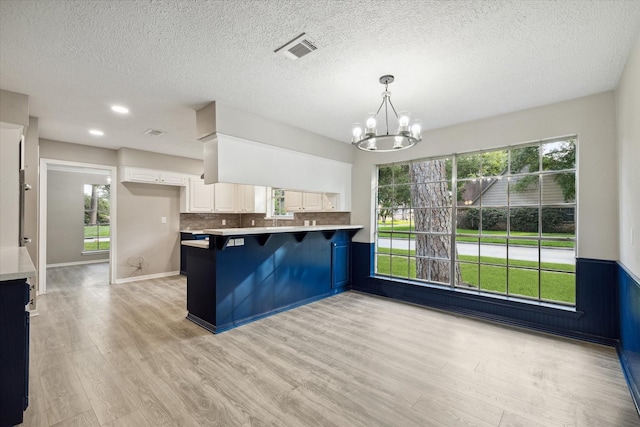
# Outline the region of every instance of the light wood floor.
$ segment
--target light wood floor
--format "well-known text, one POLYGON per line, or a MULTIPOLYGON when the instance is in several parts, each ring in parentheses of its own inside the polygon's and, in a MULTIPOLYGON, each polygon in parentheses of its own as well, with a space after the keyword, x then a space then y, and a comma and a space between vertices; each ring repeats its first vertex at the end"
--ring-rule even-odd
POLYGON ((49 293, 38 298, 39 315, 32 320, 31 346, 30 406, 25 413, 25 426, 107 425, 112 426, 335 426, 636 426, 640 424, 613 349, 514 329, 356 293, 350 292, 267 318, 215 336, 185 319, 185 278, 175 277, 107 286, 107 264, 94 265, 49 269, 48 276, 49 293))

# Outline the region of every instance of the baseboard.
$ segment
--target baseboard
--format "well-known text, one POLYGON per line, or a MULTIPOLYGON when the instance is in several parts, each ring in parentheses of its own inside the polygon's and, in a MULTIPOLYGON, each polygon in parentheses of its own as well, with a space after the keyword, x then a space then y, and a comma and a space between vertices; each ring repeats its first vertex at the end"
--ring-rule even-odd
POLYGON ((177 271, 172 271, 168 272, 152 274, 139 276, 130 277, 117 279, 113 282, 116 284, 126 283, 144 280, 159 278, 174 276, 178 276, 180 272, 176 270, 177 271))
POLYGON ((623 374, 627 383, 632 399, 634 403, 639 416, 640 416, 640 391, 637 384, 635 383, 630 365, 625 354, 624 350, 619 343, 616 347, 617 352, 621 366, 623 374))
POLYGON ((79 261, 62 263, 48 264, 47 263, 46 268, 52 268, 69 266, 80 265, 89 264, 104 263, 108 263, 110 259, 106 258, 108 259, 99 259, 95 260, 79 261))

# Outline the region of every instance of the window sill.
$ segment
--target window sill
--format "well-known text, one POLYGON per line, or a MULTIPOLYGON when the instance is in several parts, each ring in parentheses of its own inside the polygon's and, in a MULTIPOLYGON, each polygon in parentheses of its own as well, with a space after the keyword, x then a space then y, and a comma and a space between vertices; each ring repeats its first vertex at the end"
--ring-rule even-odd
POLYGON ((94 251, 82 251, 81 254, 83 256, 96 255, 103 254, 107 254, 111 251, 109 250, 96 250, 94 251))

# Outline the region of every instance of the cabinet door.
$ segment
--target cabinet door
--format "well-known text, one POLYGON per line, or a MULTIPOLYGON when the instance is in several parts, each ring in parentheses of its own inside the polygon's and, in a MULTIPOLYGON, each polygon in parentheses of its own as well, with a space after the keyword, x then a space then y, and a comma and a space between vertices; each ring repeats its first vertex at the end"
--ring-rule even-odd
POLYGON ((208 185, 204 184, 204 180, 197 179, 191 179, 189 186, 189 212, 212 212, 214 208, 214 189, 213 185, 208 185))
POLYGON ((267 213, 267 188, 263 186, 254 186, 254 202, 255 200, 254 209, 254 213, 267 213))
POLYGON ((159 175, 156 171, 132 168, 128 168, 126 171, 126 181, 143 182, 156 183, 159 179, 159 175))
POLYGON ((346 287, 350 282, 350 242, 336 242, 331 244, 331 286, 333 289, 346 287))
POLYGON ((185 185, 185 178, 183 175, 177 174, 165 173, 163 172, 159 174, 159 182, 166 185, 174 185, 181 186, 185 185))
POLYGON ((337 194, 333 193, 324 193, 323 196, 323 210, 328 211, 337 210, 337 194))
POLYGON ((303 195, 303 209, 306 211, 322 211, 322 193, 308 193, 304 192, 303 195))
POLYGON ((255 211, 255 190, 254 186, 238 184, 236 187, 236 194, 237 212, 250 213, 255 211))
POLYGON ((236 193, 235 184, 223 183, 216 183, 214 190, 214 212, 236 212, 236 193))
POLYGON ((303 193, 298 191, 293 191, 285 190, 284 195, 284 206, 286 211, 290 212, 295 211, 299 211, 303 210, 303 193))

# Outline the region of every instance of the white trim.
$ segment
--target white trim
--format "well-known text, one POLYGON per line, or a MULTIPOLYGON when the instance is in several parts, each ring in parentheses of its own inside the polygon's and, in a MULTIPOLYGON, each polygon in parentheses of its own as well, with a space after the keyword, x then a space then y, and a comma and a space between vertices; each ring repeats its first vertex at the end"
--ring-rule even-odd
POLYGON ((83 251, 81 252, 81 256, 87 256, 100 255, 107 254, 111 251, 108 249, 104 250, 87 251, 83 251))
POLYGON ((113 283, 116 276, 116 242, 117 234, 116 230, 117 224, 117 197, 118 167, 112 166, 44 158, 40 158, 39 170, 38 201, 38 234, 39 238, 38 247, 38 294, 42 294, 46 293, 46 270, 47 266, 46 262, 47 234, 47 174, 49 165, 98 169, 109 171, 111 179, 110 196, 110 224, 111 228, 109 260, 109 284, 113 283))
POLYGON ((97 260, 79 261, 62 263, 48 264, 47 263, 46 268, 51 268, 69 266, 79 265, 90 264, 104 263, 108 263, 110 261, 107 259, 101 259, 97 260))
POLYGON ((159 278, 174 276, 177 276, 181 273, 178 271, 172 271, 168 272, 160 273, 139 276, 116 279, 114 283, 119 284, 139 281, 144 280, 159 278))

